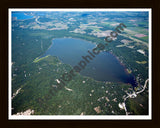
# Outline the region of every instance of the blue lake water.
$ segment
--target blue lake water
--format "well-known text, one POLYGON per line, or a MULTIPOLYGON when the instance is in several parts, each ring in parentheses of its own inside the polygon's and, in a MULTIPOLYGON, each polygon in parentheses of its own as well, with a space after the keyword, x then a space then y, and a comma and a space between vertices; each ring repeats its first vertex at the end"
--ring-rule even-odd
POLYGON ((26 16, 25 12, 12 12, 12 17, 17 17, 17 20, 23 20, 33 18, 33 16, 27 15, 26 16))
MULTIPOLYGON (((108 52, 101 52, 97 55, 94 56, 96 57, 92 57, 92 60, 87 59, 90 61, 85 68, 86 69, 82 69, 80 73, 82 75, 91 77, 96 80, 101 81, 121 82, 133 84, 131 85, 136 86, 135 80, 133 76, 133 75, 126 73, 125 68, 126 67, 122 66, 115 56, 108 52)), ((74 67, 75 66, 82 60, 85 60, 81 57, 89 55, 88 50, 92 51, 92 49, 96 47, 96 45, 84 40, 69 38, 56 38, 58 39, 54 39, 52 44, 51 46, 45 53, 42 57, 49 55, 57 56, 63 63, 69 64, 74 67)))

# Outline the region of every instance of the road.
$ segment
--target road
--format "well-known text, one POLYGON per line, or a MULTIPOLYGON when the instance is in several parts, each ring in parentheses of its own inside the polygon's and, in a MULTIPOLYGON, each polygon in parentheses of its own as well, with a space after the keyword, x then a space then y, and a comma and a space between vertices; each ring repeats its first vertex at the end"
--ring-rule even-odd
POLYGON ((142 93, 145 89, 147 85, 147 82, 149 82, 149 80, 148 78, 145 82, 144 87, 143 85, 143 89, 138 92, 135 92, 135 90, 132 94, 128 94, 127 92, 128 96, 124 98, 124 103, 122 103, 125 111, 127 116, 128 114, 125 102, 128 98, 133 98, 137 97, 138 94, 142 93))
POLYGON ((142 93, 145 89, 148 81, 150 80, 148 78, 145 82, 145 83, 142 90, 138 92, 135 93, 137 94, 142 93))

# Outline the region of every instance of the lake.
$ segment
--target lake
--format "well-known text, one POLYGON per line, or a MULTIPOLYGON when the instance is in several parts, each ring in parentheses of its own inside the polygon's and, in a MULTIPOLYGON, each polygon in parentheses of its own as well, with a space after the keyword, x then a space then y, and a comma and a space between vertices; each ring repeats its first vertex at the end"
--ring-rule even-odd
POLYGON ((18 21, 19 20, 23 20, 33 18, 33 16, 27 15, 26 16, 25 12, 12 12, 12 17, 16 17, 18 21))
MULTIPOLYGON (((125 70, 125 68, 117 59, 117 58, 110 53, 108 52, 100 52, 99 54, 95 56, 92 60, 88 60, 90 61, 85 68, 79 73, 82 75, 86 76, 91 77, 96 80, 101 81, 121 82, 128 83, 132 84, 132 86, 136 86, 136 82, 133 75, 132 74, 128 74, 125 70)), ((43 57, 49 55, 57 56, 63 63, 68 64, 74 67, 75 66, 82 60, 82 56, 86 56, 89 55, 87 51, 89 50, 92 51, 92 49, 96 47, 96 45, 90 42, 83 40, 79 39, 67 38, 56 38, 58 39, 54 39, 52 44, 50 48, 46 51, 44 55, 40 56, 43 57)))

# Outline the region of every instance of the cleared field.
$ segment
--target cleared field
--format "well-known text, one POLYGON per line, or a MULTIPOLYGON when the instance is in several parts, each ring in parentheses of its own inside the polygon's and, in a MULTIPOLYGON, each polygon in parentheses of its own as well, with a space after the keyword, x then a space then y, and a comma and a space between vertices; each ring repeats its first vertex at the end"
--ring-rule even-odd
POLYGON ((148 62, 146 61, 136 61, 136 63, 141 64, 146 64, 148 62))

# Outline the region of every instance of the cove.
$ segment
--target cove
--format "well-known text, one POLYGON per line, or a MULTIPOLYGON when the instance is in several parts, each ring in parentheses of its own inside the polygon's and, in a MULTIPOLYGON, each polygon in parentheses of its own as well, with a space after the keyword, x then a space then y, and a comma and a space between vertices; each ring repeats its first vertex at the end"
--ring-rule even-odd
MULTIPOLYGON (((97 55, 91 60, 90 61, 85 68, 81 70, 80 74, 84 76, 87 76, 99 81, 121 82, 133 84, 132 85, 133 87, 136 86, 136 82, 134 76, 131 74, 126 73, 125 68, 124 66, 120 64, 120 63, 115 56, 108 52, 101 52, 97 55)), ((71 38, 57 38, 53 40, 52 44, 49 49, 45 52, 45 54, 40 57, 43 57, 49 55, 57 56, 63 63, 71 65, 73 67, 77 65, 82 59, 82 56, 84 56, 88 55, 88 50, 92 51, 92 49, 96 47, 96 45, 90 42, 84 40, 71 38)))

